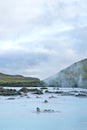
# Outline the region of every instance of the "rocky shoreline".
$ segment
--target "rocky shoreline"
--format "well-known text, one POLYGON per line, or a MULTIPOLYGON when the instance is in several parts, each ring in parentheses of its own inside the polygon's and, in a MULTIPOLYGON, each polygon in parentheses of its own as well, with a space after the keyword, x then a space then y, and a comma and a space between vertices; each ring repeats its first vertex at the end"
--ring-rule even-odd
MULTIPOLYGON (((38 96, 39 95, 49 94, 52 96, 49 96, 49 99, 53 98, 57 98, 56 97, 51 95, 53 94, 54 94, 58 96, 68 96, 83 97, 87 97, 87 91, 75 91, 77 90, 69 91, 65 92, 65 91, 58 89, 60 90, 55 90, 51 91, 47 89, 49 88, 44 87, 46 88, 30 88, 22 87, 22 88, 18 90, 14 89, 10 89, 2 87, 0 87, 0 96, 17 96, 18 95, 22 97, 22 96, 26 96, 28 93, 35 94, 38 96)), ((47 99, 45 102, 47 103, 47 99)))

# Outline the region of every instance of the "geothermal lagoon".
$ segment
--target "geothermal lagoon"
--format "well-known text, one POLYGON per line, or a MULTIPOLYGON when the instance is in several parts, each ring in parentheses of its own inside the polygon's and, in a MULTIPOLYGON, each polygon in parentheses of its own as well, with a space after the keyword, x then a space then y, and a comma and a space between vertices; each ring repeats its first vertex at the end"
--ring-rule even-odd
MULTIPOLYGON (((55 93, 45 93, 40 95, 28 93, 22 96, 18 95, 19 96, 0 96, 0 130, 87 130, 87 97, 83 96, 64 95, 62 95, 55 93), (37 112, 37 107, 41 108, 40 109, 40 112, 37 112), (50 110, 48 111, 43 111, 45 110, 50 110)), ((72 88, 60 88, 59 91, 61 91, 68 92, 73 90, 72 88)), ((83 91, 87 92, 87 90, 85 89, 76 89, 74 88, 74 92, 78 92, 83 91)), ((48 88, 48 90, 53 92, 56 91, 54 88, 48 88)), ((20 88, 15 88, 18 89, 20 88)))

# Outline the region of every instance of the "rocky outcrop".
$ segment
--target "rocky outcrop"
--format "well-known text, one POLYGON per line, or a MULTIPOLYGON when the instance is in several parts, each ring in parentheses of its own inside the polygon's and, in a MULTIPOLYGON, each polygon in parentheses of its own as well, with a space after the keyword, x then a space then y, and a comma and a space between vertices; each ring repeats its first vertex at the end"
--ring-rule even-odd
POLYGON ((87 88, 87 59, 83 59, 85 60, 82 60, 76 63, 61 71, 55 75, 43 81, 45 82, 47 86, 62 87, 78 87, 87 88))
POLYGON ((30 88, 32 89, 24 87, 20 89, 19 92, 25 93, 29 93, 30 91, 30 93, 39 95, 43 94, 43 91, 37 88, 30 88))
POLYGON ((0 96, 14 96, 21 95, 21 93, 15 89, 6 89, 2 87, 0 87, 0 96))
MULTIPOLYGON (((29 89, 25 87, 24 87, 19 90, 13 89, 8 89, 7 87, 7 89, 3 87, 0 87, 0 96, 17 96, 18 95, 23 96, 27 96, 27 93, 30 93, 39 95, 43 94, 43 91, 39 89, 35 88, 36 89, 31 88, 33 89, 29 89)), ((29 97, 28 96, 28 98, 29 98, 29 97)), ((12 97, 12 99, 13 99, 13 98, 12 97)))

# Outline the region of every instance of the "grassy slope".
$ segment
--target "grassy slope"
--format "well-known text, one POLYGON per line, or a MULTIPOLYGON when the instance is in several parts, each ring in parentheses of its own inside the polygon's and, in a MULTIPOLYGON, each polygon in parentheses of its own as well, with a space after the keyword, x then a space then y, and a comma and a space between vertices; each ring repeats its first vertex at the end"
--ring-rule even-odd
POLYGON ((24 77, 20 75, 7 75, 0 73, 0 86, 23 86, 21 87, 26 86, 42 86, 43 83, 37 78, 28 77, 24 77))

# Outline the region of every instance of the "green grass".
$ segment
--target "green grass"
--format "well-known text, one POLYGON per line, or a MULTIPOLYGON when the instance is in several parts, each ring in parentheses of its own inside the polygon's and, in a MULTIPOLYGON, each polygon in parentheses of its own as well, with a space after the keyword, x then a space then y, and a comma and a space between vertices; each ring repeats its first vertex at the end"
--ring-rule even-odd
POLYGON ((18 87, 32 87, 30 86, 35 87, 40 86, 44 86, 43 82, 41 81, 37 78, 28 77, 18 76, 4 75, 0 74, 0 86, 7 86, 11 87, 9 86, 13 87, 11 86, 18 87))

